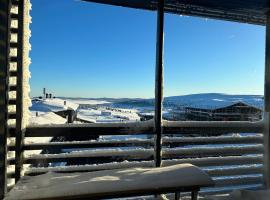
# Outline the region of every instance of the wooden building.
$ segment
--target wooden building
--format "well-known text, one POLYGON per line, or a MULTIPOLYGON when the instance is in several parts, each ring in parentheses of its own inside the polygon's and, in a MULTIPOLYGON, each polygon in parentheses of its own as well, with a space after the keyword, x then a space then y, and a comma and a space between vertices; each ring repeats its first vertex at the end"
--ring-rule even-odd
POLYGON ((234 103, 231 103, 225 106, 221 107, 208 107, 204 106, 198 107, 186 107, 185 110, 185 118, 186 120, 199 121, 257 121, 262 119, 262 109, 259 108, 245 103, 243 102, 238 102, 234 103))

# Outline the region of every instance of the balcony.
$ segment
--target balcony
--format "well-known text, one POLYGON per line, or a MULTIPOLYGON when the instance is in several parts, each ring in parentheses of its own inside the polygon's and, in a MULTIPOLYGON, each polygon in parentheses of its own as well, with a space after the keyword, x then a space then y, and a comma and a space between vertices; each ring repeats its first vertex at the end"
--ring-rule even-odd
MULTIPOLYGON (((0 198, 2 199, 12 193, 18 183, 22 188, 26 177, 33 178, 50 174, 61 174, 65 173, 67 177, 72 173, 79 173, 81 177, 85 173, 109 170, 119 170, 139 168, 159 168, 188 163, 196 166, 211 177, 215 185, 200 189, 199 196, 206 199, 213 195, 227 194, 234 190, 240 190, 247 189, 251 190, 268 189, 270 185, 269 172, 270 159, 269 153, 270 72, 269 67, 270 25, 267 13, 269 9, 267 2, 263 1, 246 2, 240 0, 236 3, 204 1, 200 3, 193 1, 126 1, 92 1, 95 2, 142 9, 157 10, 157 48, 155 110, 154 119, 143 122, 119 123, 97 123, 84 125, 74 124, 43 126, 30 126, 26 124, 28 105, 28 87, 27 89, 29 59, 28 55, 29 47, 29 0, 0 0, 0 18, 4 23, 0 25, 0 91, 0 109, 4 112, 0 112, 0 198), (189 121, 177 122, 162 120, 163 82, 163 22, 164 12, 214 18, 262 25, 266 25, 267 30, 266 35, 265 102, 263 120, 253 122, 231 121, 205 121, 201 122, 189 121), (88 135, 98 138, 98 136, 129 136, 114 140, 92 139, 94 140, 48 142, 45 138, 67 136, 74 135, 81 137, 88 135), (12 81, 13 77, 17 81, 12 81)), ((194 200, 198 189, 195 182, 193 187, 175 188, 171 187, 164 190, 145 192, 137 190, 129 191, 122 195, 111 194, 106 196, 106 188, 103 196, 94 197, 98 199, 130 196, 153 195, 175 192, 174 198, 179 198, 176 188, 186 197, 186 192, 193 191, 192 197, 194 200)), ((89 198, 89 196, 77 197, 78 199, 89 198)))

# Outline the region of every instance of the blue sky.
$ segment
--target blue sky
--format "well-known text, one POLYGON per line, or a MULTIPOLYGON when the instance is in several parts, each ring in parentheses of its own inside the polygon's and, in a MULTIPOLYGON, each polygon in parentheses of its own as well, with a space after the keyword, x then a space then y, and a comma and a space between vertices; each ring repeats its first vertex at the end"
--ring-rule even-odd
MULTIPOLYGON (((32 75, 30 82, 31 86, 31 96, 41 95, 43 86, 57 96, 82 97, 131 97, 150 98, 154 96, 156 21, 156 12, 146 11, 88 3, 72 0, 59 1, 49 0, 32 0, 33 8, 31 13, 33 22, 31 26, 32 34, 31 42, 32 46, 31 58, 32 62, 30 68, 32 75)), ((166 14, 165 19, 165 59, 164 96, 171 96, 198 93, 214 92, 236 94, 263 94, 263 87, 265 27, 192 17, 188 17, 166 14)))

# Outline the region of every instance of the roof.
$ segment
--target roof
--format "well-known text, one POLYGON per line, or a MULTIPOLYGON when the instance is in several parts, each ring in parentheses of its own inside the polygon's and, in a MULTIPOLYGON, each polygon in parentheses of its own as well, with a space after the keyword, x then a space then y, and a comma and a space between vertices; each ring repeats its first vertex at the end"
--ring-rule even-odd
MULTIPOLYGON (((270 6, 270 0, 206 0, 165 0, 165 12, 177 14, 181 15, 198 16, 208 18, 219 19, 231 21, 261 25, 266 25, 266 15, 269 10, 270 6)), ((142 9, 149 10, 156 10, 158 0, 83 0, 83 1, 100 3, 126 7, 142 9)))
POLYGON ((33 99, 32 101, 32 105, 30 108, 31 111, 48 112, 55 112, 62 111, 70 109, 77 110, 79 106, 78 104, 68 101, 65 102, 65 100, 57 98, 49 99, 50 98, 46 99, 33 99))
POLYGON ((212 110, 212 111, 215 110, 220 109, 232 106, 236 106, 240 104, 243 105, 251 107, 256 109, 261 110, 263 109, 261 105, 257 104, 254 104, 254 102, 248 102, 243 101, 233 102, 228 101, 226 102, 217 102, 213 103, 214 99, 211 103, 211 101, 201 105, 196 103, 190 106, 184 107, 187 109, 195 109, 212 110))

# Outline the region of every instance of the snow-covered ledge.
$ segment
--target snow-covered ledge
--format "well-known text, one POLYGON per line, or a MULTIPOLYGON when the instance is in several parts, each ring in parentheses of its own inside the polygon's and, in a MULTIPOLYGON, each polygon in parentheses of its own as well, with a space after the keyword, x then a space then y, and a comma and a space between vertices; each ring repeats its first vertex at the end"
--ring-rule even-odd
POLYGON ((24 26, 23 24, 24 30, 23 28, 24 33, 23 44, 24 44, 23 49, 23 63, 22 80, 23 88, 22 95, 23 99, 22 108, 23 113, 22 114, 22 128, 26 128, 28 124, 29 114, 29 107, 31 106, 30 91, 30 87, 29 83, 30 73, 29 68, 31 61, 29 54, 31 47, 30 41, 31 33, 30 27, 31 21, 30 11, 32 6, 30 0, 24 0, 24 26))

